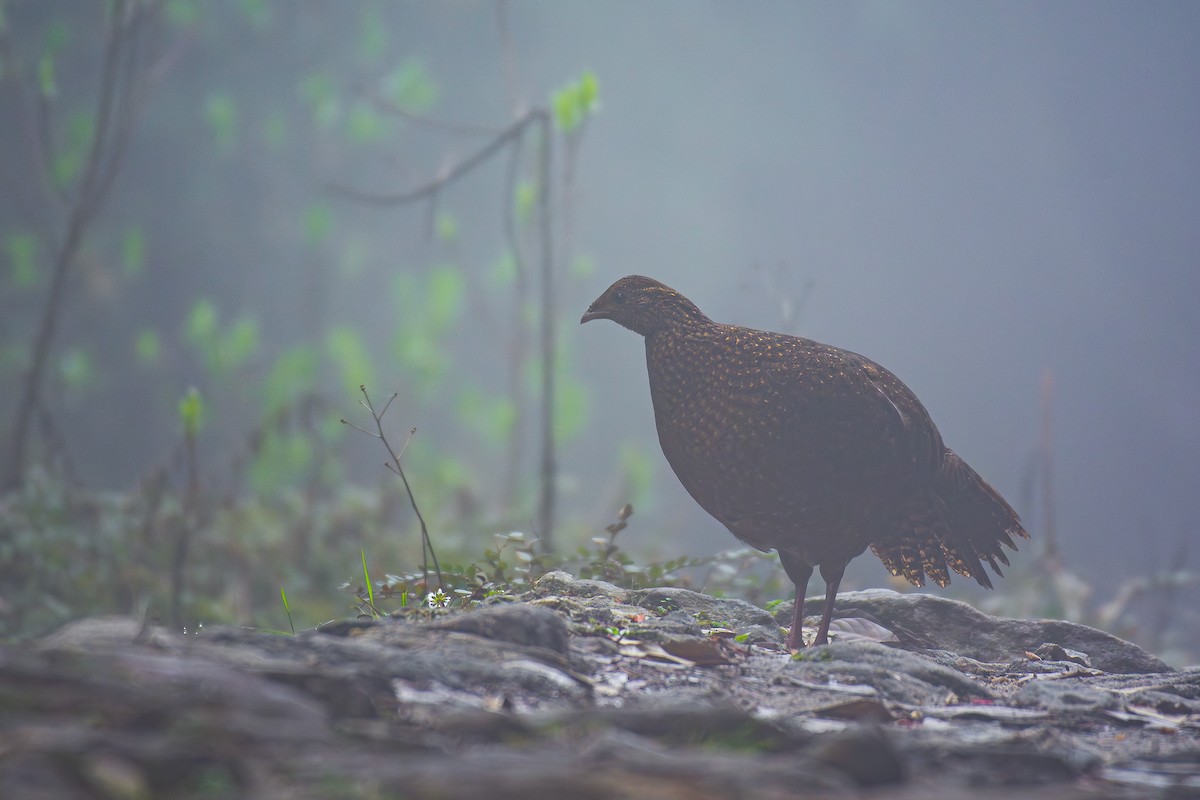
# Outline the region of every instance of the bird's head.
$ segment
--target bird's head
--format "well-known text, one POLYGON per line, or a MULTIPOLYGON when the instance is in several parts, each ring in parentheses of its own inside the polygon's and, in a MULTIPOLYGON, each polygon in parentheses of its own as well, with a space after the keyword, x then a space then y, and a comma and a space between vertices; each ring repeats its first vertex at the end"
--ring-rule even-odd
POLYGON ((632 275, 621 278, 614 283, 592 303, 581 319, 581 324, 596 319, 609 319, 639 334, 646 336, 659 331, 685 326, 690 323, 709 321, 690 300, 664 284, 645 276, 632 275))

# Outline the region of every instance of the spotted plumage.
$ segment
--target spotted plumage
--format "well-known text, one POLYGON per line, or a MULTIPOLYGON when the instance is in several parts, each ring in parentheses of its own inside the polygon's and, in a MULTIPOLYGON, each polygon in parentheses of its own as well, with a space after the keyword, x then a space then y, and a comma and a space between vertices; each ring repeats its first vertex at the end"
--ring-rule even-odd
POLYGON ((926 577, 945 587, 951 570, 991 588, 984 561, 999 575, 1008 561, 1000 545, 1015 549, 1013 537, 1029 538, 1016 514, 1003 498, 942 442, 940 434, 917 397, 892 372, 857 354, 808 339, 712 322, 687 297, 648 277, 628 276, 617 281, 592 304, 580 322, 607 318, 643 336, 655 418, 662 451, 682 484, 698 504, 744 542, 763 550, 776 550, 796 589, 796 606, 788 644, 800 647, 804 594, 814 566, 818 566, 828 591, 816 642, 825 643, 838 585, 847 563, 869 546, 891 572, 923 587, 926 577))

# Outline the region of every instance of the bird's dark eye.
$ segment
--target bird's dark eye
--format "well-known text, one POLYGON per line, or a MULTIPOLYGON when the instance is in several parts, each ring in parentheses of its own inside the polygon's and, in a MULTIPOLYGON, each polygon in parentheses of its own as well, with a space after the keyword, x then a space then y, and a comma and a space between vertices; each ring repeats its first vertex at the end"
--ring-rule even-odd
POLYGON ((618 291, 613 294, 612 299, 614 303, 621 304, 625 302, 625 293, 622 291, 618 291))

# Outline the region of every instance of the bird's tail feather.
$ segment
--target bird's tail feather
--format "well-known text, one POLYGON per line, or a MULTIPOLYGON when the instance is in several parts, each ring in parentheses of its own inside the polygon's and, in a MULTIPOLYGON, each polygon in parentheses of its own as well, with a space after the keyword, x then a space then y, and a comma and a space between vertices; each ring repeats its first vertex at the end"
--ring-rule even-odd
POLYGON ((982 565, 985 561, 998 576, 1004 576, 998 564, 1010 564, 1001 546, 1017 550, 1013 537, 1029 538, 1016 513, 1001 496, 953 451, 947 450, 931 492, 915 499, 895 535, 872 545, 872 549, 893 575, 902 575, 913 585, 923 586, 926 574, 943 588, 950 583, 949 570, 974 579, 985 588, 992 588, 991 579, 982 565))

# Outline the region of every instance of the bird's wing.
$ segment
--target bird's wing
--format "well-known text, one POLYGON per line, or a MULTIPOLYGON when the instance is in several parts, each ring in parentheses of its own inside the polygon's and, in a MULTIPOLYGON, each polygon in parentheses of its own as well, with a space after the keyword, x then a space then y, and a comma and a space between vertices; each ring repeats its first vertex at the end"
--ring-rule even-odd
POLYGON ((856 353, 806 340, 795 340, 794 352, 763 365, 763 376, 782 415, 780 448, 815 446, 817 460, 832 464, 863 465, 912 464, 920 470, 932 470, 940 463, 942 444, 938 431, 915 395, 892 372, 856 353))

